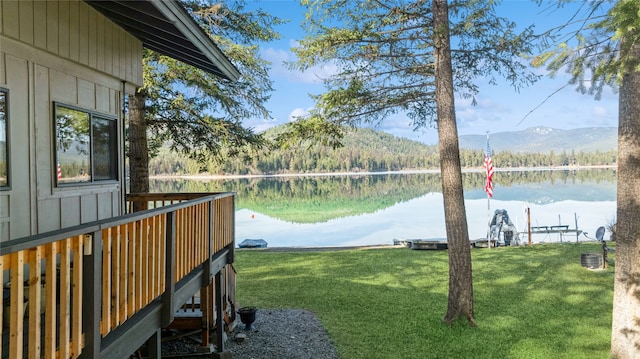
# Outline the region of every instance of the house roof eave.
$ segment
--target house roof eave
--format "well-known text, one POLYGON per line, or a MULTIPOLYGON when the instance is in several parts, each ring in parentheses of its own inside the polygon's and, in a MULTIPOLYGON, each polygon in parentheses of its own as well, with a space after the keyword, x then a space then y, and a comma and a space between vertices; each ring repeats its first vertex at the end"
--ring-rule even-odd
POLYGON ((183 7, 176 0, 113 0, 109 1, 99 0, 83 0, 112 21, 140 40, 144 47, 196 67, 230 81, 237 81, 241 73, 237 69, 183 7))

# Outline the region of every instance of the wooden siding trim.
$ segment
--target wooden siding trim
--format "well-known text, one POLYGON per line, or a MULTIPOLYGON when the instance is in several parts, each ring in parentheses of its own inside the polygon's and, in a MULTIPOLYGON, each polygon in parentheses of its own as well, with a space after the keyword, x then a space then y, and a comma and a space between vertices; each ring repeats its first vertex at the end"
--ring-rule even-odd
POLYGON ((70 58, 70 21, 71 23, 70 14, 70 3, 66 2, 59 2, 58 15, 58 50, 57 52, 59 56, 66 58, 70 58))
POLYGON ((3 23, 2 32, 8 36, 15 38, 19 38, 19 9, 20 3, 13 1, 2 1, 2 11, 3 23))
MULTIPOLYGON (((2 52, 6 54, 36 63, 61 72, 115 89, 120 89, 122 86, 120 78, 104 73, 102 73, 95 69, 80 65, 67 59, 61 58, 53 54, 47 52, 24 44, 14 39, 0 35, 0 42, 2 42, 2 52)), ((137 86, 141 86, 141 83, 132 83, 137 86)))
MULTIPOLYGON (((3 18, 4 17, 0 16, 0 32, 1 34, 4 30, 3 29, 3 22, 4 24, 3 18)), ((0 11, 5 12, 2 9, 3 4, 1 2, 0 4, 0 11)), ((1 334, 1 330, 0 328, 0 332, 1 334)), ((0 310, 1 312, 1 307, 0 310)), ((1 352, 0 355, 1 357, 1 352)))
POLYGON ((98 69, 97 62, 97 51, 98 53, 97 44, 97 36, 98 38, 97 29, 97 25, 96 25, 98 14, 93 8, 90 8, 88 12, 88 29, 87 33, 88 41, 88 64, 90 68, 98 69))
POLYGON ((96 32, 97 36, 96 41, 96 56, 97 60, 96 64, 96 68, 101 71, 106 72, 105 63, 106 52, 105 35, 105 25, 106 19, 101 16, 96 16, 96 32))
MULTIPOLYGON (((6 66, 5 57, 4 53, 0 52, 0 85, 3 85, 1 86, 6 87, 6 66)), ((1 38, 0 40, 1 42, 1 38)))
POLYGON ((28 86, 27 90, 28 104, 28 116, 30 120, 28 122, 28 141, 26 141, 28 144, 29 177, 28 186, 30 205, 30 216, 31 220, 30 227, 31 233, 38 233, 38 213, 34 213, 33 209, 38 207, 37 196, 37 190, 39 183, 37 175, 36 162, 38 155, 37 151, 36 130, 36 124, 34 120, 35 116, 34 116, 36 105, 36 91, 31 89, 35 89, 35 63, 28 61, 27 66, 28 86))
POLYGON ((59 50, 58 45, 58 2, 48 1, 46 9, 47 12, 46 17, 47 41, 47 45, 46 50, 57 55, 59 50))
POLYGON ((88 31, 89 22, 88 15, 88 6, 82 2, 79 7, 79 57, 78 62, 84 65, 89 65, 88 61, 89 57, 89 40, 88 36, 90 35, 88 31))
POLYGON ((29 1, 19 1, 19 24, 20 28, 19 32, 21 41, 29 43, 32 43, 34 39, 34 4, 29 1))
POLYGON ((3 1, 0 5, 0 34, 7 37, 45 52, 108 74, 140 86, 142 82, 141 66, 142 58, 142 42, 133 35, 125 31, 85 2, 54 0, 44 1, 22 0, 20 1, 3 1), (108 41, 114 36, 118 41, 108 41))
POLYGON ((34 40, 33 45, 38 48, 45 49, 47 45, 47 27, 42 25, 46 23, 46 11, 47 3, 43 1, 36 1, 34 4, 34 40))
POLYGON ((38 154, 36 161, 36 174, 38 181, 37 195, 39 199, 52 194, 53 164, 52 150, 53 146, 51 142, 54 136, 49 135, 53 132, 53 125, 51 119, 50 113, 51 104, 49 103, 50 93, 49 68, 36 64, 34 67, 34 88, 40 89, 34 95, 34 115, 36 143, 38 154))
POLYGON ((80 53, 79 45, 80 30, 79 23, 79 10, 80 2, 71 2, 69 5, 69 59, 79 63, 79 51, 80 53))

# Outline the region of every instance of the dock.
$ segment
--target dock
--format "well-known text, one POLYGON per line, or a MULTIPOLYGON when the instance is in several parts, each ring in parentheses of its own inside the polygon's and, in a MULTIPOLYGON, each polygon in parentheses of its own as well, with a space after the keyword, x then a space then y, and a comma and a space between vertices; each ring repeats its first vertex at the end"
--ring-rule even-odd
POLYGON ((531 226, 531 234, 545 234, 558 233, 562 234, 567 233, 575 233, 578 235, 582 233, 582 230, 576 229, 572 229, 567 225, 558 225, 554 226, 531 226))
MULTIPOLYGON (((448 249, 448 243, 446 238, 429 238, 427 239, 394 239, 394 245, 399 245, 415 250, 444 250, 448 249)), ((485 238, 478 238, 480 239, 470 240, 470 244, 472 248, 487 248, 488 240, 485 238)), ((495 240, 491 240, 491 247, 495 247, 497 244, 495 240)))
POLYGON ((443 250, 448 248, 447 239, 445 238, 432 238, 428 239, 394 239, 394 245, 401 245, 411 249, 418 250, 443 250))
POLYGON ((584 232, 577 228, 571 228, 567 225, 554 225, 552 226, 533 226, 530 228, 529 235, 538 234, 550 235, 553 234, 559 234, 560 238, 560 242, 564 241, 566 235, 575 235, 576 239, 576 243, 579 239, 579 236, 584 232))

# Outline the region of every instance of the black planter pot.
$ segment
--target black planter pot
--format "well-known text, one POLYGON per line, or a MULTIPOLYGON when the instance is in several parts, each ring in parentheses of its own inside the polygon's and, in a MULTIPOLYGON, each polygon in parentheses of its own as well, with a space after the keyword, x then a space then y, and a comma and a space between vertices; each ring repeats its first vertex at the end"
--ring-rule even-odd
POLYGON ((243 307, 238 310, 238 313, 242 323, 245 324, 245 330, 251 330, 251 325, 255 320, 257 309, 254 307, 243 307))

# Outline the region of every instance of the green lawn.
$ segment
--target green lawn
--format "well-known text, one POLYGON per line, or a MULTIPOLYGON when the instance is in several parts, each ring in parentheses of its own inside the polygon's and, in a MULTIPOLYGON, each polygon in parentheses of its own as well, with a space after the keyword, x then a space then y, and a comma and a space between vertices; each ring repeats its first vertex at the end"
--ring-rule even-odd
POLYGON ((601 251, 597 243, 569 243, 487 249, 472 249, 476 329, 463 322, 450 326, 441 323, 447 304, 448 271, 446 251, 418 251, 402 248, 313 252, 271 252, 239 250, 236 255, 237 285, 238 305, 262 308, 299 308, 314 311, 324 325, 342 358, 589 358, 609 358, 614 271, 613 266, 603 271, 591 271, 580 266, 580 253, 601 251))

